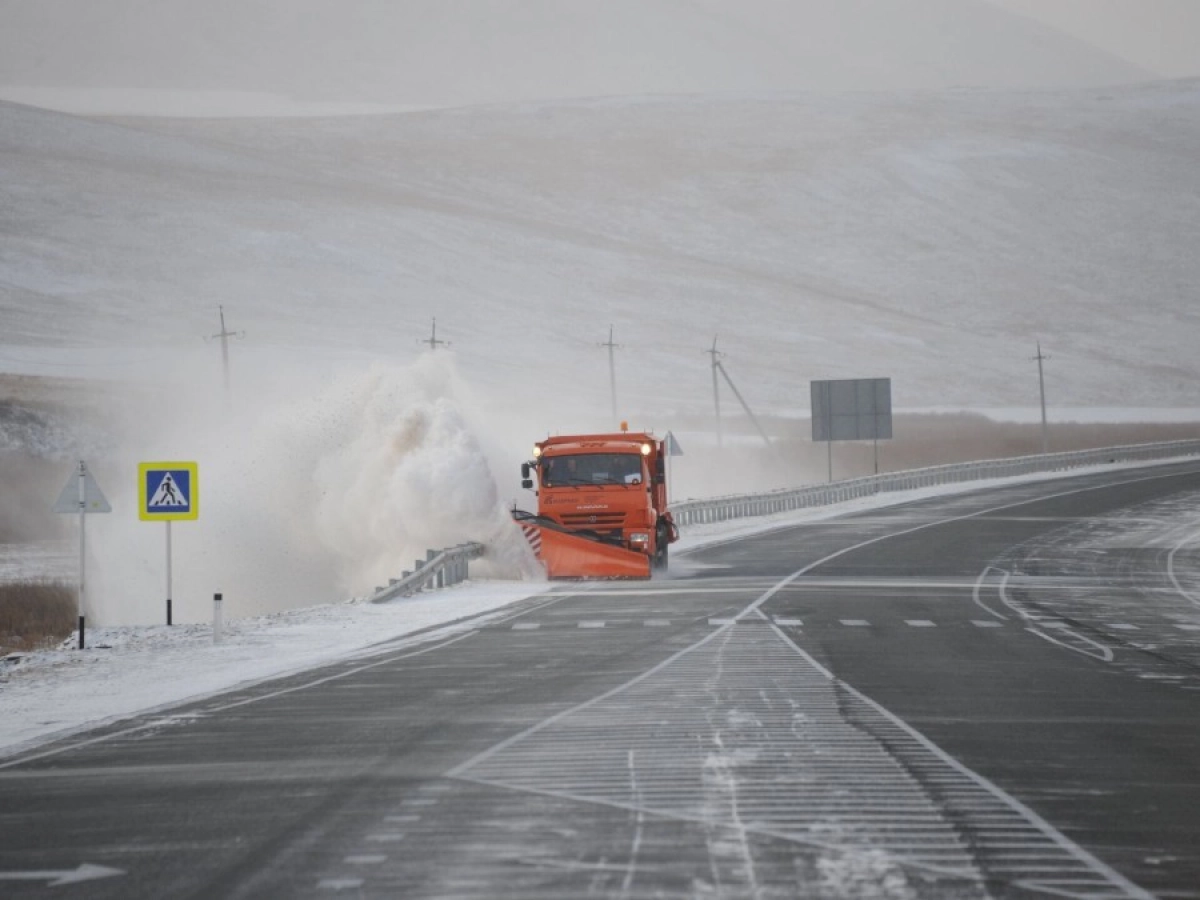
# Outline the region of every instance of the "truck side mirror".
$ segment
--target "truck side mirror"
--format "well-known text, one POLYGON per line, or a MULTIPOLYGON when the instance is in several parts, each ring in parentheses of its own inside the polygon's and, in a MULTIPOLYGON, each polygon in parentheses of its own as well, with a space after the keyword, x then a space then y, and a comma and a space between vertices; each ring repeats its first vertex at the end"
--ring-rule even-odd
POLYGON ((530 466, 528 462, 523 462, 521 465, 521 472, 522 478, 528 480, 531 476, 531 471, 530 466))
POLYGON ((533 489, 533 481, 529 478, 524 478, 521 483, 522 488, 527 489, 533 489))
POLYGON ((656 459, 655 464, 654 480, 656 484, 664 484, 666 479, 665 466, 665 459, 661 456, 656 459))

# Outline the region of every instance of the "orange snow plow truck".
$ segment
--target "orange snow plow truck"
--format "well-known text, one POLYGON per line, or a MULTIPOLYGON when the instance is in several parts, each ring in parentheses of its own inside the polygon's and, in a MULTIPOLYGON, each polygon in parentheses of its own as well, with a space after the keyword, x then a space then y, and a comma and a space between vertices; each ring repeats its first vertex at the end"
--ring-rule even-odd
POLYGON ((669 544, 679 538, 667 505, 665 443, 646 433, 630 433, 622 422, 622 433, 550 437, 534 446, 534 459, 522 464, 523 488, 536 489, 538 508, 535 514, 515 509, 511 512, 551 578, 649 578, 653 569, 666 570, 669 544))

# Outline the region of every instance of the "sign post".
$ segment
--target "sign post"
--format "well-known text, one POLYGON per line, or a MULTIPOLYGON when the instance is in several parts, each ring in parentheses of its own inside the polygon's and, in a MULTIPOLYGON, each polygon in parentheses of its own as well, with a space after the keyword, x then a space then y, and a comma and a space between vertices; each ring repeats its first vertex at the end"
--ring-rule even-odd
POLYGON ((812 435, 813 442, 828 442, 828 479, 833 482, 832 446, 834 441, 871 440, 875 442, 875 471, 878 475, 878 439, 892 439, 892 407, 890 378, 814 381, 810 382, 812 435))
POLYGON ((86 513, 111 513, 111 506, 88 470, 84 461, 80 460, 76 475, 72 475, 63 489, 54 507, 56 513, 78 513, 79 519, 80 549, 80 558, 77 605, 78 609, 78 649, 85 649, 85 586, 86 544, 85 529, 86 513))
POLYGON ((164 521, 166 525, 166 625, 172 625, 172 557, 171 522, 177 520, 197 520, 199 513, 199 487, 198 466, 197 462, 144 462, 139 464, 138 490, 139 494, 139 518, 144 521, 164 521))

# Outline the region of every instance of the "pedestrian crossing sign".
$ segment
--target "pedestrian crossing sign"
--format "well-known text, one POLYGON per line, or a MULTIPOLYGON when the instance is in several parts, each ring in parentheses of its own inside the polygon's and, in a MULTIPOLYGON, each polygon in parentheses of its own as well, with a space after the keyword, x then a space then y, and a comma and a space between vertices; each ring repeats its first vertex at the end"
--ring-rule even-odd
POLYGON ((194 462, 139 462, 139 519, 149 521, 194 520, 198 518, 199 493, 198 478, 198 465, 194 462))

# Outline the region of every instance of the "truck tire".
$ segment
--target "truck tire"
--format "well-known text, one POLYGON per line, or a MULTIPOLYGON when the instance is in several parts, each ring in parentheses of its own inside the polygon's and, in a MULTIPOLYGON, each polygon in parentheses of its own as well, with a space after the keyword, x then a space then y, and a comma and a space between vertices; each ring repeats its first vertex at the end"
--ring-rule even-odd
POLYGON ((653 568, 664 572, 668 569, 669 553, 669 529, 660 524, 656 531, 656 552, 653 561, 653 568))

